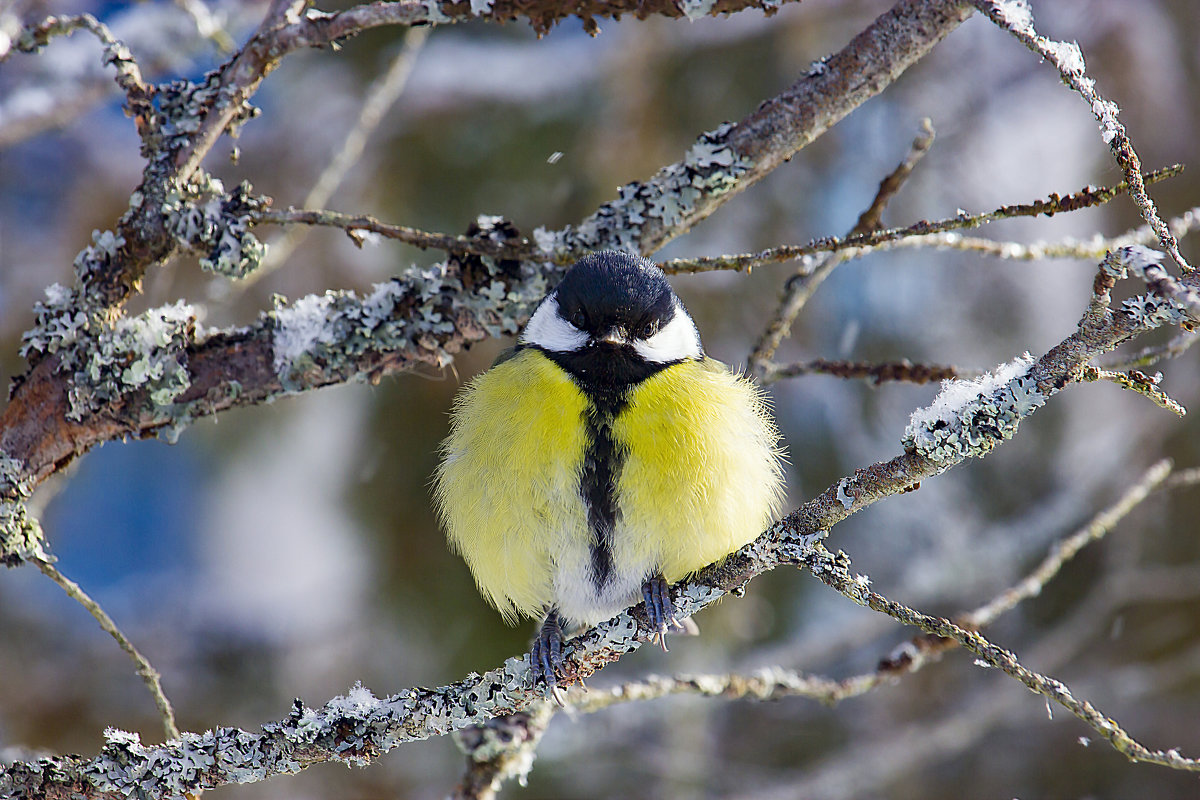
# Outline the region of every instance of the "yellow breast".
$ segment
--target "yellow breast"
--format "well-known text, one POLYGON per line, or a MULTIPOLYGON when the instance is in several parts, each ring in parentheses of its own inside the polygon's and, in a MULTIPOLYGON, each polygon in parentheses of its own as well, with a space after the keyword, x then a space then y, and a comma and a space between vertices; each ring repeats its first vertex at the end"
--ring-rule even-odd
POLYGON ((450 435, 443 444, 443 460, 435 477, 435 501, 452 546, 465 558, 484 596, 511 622, 517 615, 536 616, 551 602, 553 579, 551 564, 553 547, 565 537, 586 538, 586 513, 579 494, 579 470, 586 444, 582 421, 588 402, 566 373, 537 351, 524 350, 473 379, 459 394, 453 409, 450 435))
POLYGON ((613 575, 605 586, 593 586, 588 577, 589 549, 594 542, 580 488, 580 471, 588 445, 585 421, 591 402, 563 370, 538 351, 527 348, 470 382, 457 399, 435 484, 437 506, 452 545, 466 560, 484 596, 510 620, 518 616, 536 616, 555 605, 571 620, 592 624, 637 601, 642 581, 658 572, 671 582, 720 559, 754 539, 774 517, 783 497, 777 432, 756 386, 711 359, 683 362, 664 369, 637 385, 611 426, 614 439, 623 455, 616 486, 618 517, 612 537, 613 575))
POLYGON ((647 379, 633 390, 628 408, 618 417, 614 432, 629 454, 618 481, 621 521, 615 543, 615 563, 656 560, 664 577, 671 583, 720 559, 757 537, 778 512, 784 495, 777 432, 762 394, 752 383, 711 359, 677 364, 647 379))

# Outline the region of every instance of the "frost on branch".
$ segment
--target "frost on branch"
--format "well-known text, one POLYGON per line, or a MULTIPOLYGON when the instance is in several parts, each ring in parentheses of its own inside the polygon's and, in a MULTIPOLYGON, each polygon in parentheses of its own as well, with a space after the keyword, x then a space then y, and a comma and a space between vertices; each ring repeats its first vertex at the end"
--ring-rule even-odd
MULTIPOLYGON (((307 296, 289 304, 279 296, 267 322, 271 329, 275 370, 286 391, 303 389, 310 375, 362 376, 366 355, 402 354, 405 358, 439 367, 449 364, 458 345, 445 346, 457 331, 472 339, 516 333, 532 308, 547 293, 552 266, 501 260, 485 256, 471 256, 472 264, 441 262, 426 268, 412 267, 402 275, 376 285, 363 296, 351 291, 328 291, 321 295, 307 296)), ((516 233, 500 216, 480 215, 468 233, 502 242, 516 233)))
POLYGON ((1032 33, 1033 20, 1032 13, 1027 0, 998 0, 993 4, 1003 24, 1011 30, 1027 33, 1032 33))
POLYGON ((1027 353, 1020 357, 975 380, 952 380, 943 382, 941 391, 930 406, 915 411, 911 416, 903 440, 906 450, 918 453, 948 468, 966 458, 983 456, 1004 440, 1012 438, 1020 421, 1046 402, 1046 397, 1038 388, 1036 381, 1028 373, 1034 359, 1027 353))

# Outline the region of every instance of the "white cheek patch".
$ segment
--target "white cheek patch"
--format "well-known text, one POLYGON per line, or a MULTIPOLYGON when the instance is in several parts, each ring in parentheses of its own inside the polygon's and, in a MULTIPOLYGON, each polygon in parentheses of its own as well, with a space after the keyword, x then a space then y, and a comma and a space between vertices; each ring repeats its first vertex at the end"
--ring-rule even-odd
POLYGON ((647 361, 655 363, 667 363, 692 358, 699 358, 702 354, 698 330, 689 315, 682 307, 677 305, 675 313, 671 321, 648 339, 634 341, 633 345, 637 353, 647 361))
POLYGON ((581 349, 588 342, 588 335, 571 324, 560 316, 556 294, 550 294, 537 308, 519 339, 520 343, 537 346, 553 352, 569 352, 581 349))

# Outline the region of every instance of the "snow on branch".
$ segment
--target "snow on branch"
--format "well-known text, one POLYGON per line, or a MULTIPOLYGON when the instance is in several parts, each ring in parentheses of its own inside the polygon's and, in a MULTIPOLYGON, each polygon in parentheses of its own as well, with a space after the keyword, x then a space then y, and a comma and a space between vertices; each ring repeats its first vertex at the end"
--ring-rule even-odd
MULTIPOLYGON (((97 443, 129 435, 175 434, 193 420, 234 406, 265 402, 279 395, 355 379, 371 379, 424 364, 440 367, 468 343, 515 329, 572 256, 592 247, 616 246, 650 253, 713 211, 733 193, 757 181, 916 62, 972 12, 962 2, 901 0, 846 46, 740 122, 702 135, 679 162, 665 167, 649 183, 632 185, 581 224, 538 236, 536 251, 511 227, 488 221, 487 232, 471 237, 527 248, 520 259, 463 254, 427 270, 412 270, 363 297, 345 291, 300 303, 300 311, 329 311, 323 323, 280 305, 247 329, 185 331, 169 352, 140 384, 99 369, 108 385, 86 390, 87 399, 70 399, 67 383, 91 380, 90 355, 67 351, 112 339, 111 321, 148 270, 185 250, 200 251, 212 270, 231 276, 247 274, 262 261, 262 245, 251 231, 254 222, 266 219, 265 202, 244 185, 230 194, 198 166, 223 131, 248 122, 257 112, 248 102, 262 80, 290 51, 329 43, 377 25, 419 23, 438 3, 370 3, 332 14, 277 4, 239 55, 197 81, 176 81, 157 88, 157 108, 140 117, 146 168, 124 216, 76 259, 77 286, 53 292, 39 308, 37 326, 26 335, 26 353, 34 363, 17 381, 10 404, 0 415, 0 450, 19 461, 35 483, 97 443), (282 319, 281 358, 272 350, 282 319), (101 409, 91 399, 108 401, 101 409)), ((739 4, 716 4, 713 11, 735 10, 739 4)), ((575 4, 554 6, 566 15, 575 4)))
POLYGON ((1086 75, 1084 58, 1078 43, 1053 40, 1038 33, 1034 27, 1033 16, 1027 0, 972 0, 975 6, 998 26, 1006 30, 1025 46, 1055 66, 1064 81, 1087 102, 1100 125, 1102 139, 1111 149, 1128 182, 1130 194, 1138 206, 1144 218, 1157 234, 1160 244, 1184 272, 1192 269, 1179 250, 1178 243, 1167 224, 1160 217, 1153 201, 1147 193, 1143 179, 1141 162, 1118 116, 1120 110, 1117 104, 1103 97, 1096 89, 1095 80, 1086 75))
MULTIPOLYGON (((976 425, 965 411, 986 411, 993 405, 1016 404, 1002 395, 1028 383, 1047 398, 1075 380, 1088 362, 1148 328, 1145 321, 1120 310, 1085 314, 1073 334, 1037 360, 1023 357, 978 380, 951 386, 947 396, 916 416, 919 432, 950 429, 957 424, 968 447, 952 447, 944 441, 923 453, 916 438, 903 455, 855 471, 773 525, 760 538, 723 561, 672 587, 678 613, 688 617, 760 574, 781 565, 801 566, 846 597, 938 637, 948 638, 1079 717, 1128 758, 1200 772, 1200 761, 1146 748, 1088 702, 1075 697, 1063 683, 1024 667, 1011 653, 955 623, 915 611, 870 590, 868 578, 850 573, 848 557, 828 552, 820 542, 838 522, 881 499, 898 494, 972 456, 984 453, 1013 434, 1007 426, 976 425)), ((380 700, 360 687, 314 711, 298 701, 288 718, 265 726, 258 734, 226 727, 151 747, 142 745, 135 735, 111 730, 105 747, 97 758, 49 757, 34 763, 18 762, 0 771, 0 792, 22 797, 111 797, 142 791, 169 798, 225 784, 260 780, 330 760, 362 765, 405 741, 440 735, 498 716, 520 711, 543 698, 532 680, 527 659, 510 659, 496 669, 435 689, 415 689, 380 700)), ((567 641, 563 683, 579 681, 649 640, 652 630, 638 606, 567 641)), ((1147 255, 1136 251, 1116 254, 1108 269, 1146 270, 1147 255)), ((1178 283, 1184 292, 1195 287, 1191 274, 1178 283)))

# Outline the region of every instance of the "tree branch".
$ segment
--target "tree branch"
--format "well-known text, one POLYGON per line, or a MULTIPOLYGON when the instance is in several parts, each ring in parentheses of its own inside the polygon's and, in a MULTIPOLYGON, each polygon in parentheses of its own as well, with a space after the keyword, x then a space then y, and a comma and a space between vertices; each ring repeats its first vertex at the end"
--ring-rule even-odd
MULTIPOLYGON (((918 246, 931 242, 938 246, 951 244, 954 240, 933 238, 940 234, 978 227, 997 220, 1024 217, 1049 216, 1104 204, 1128 190, 1128 185, 1123 182, 1111 187, 1089 187, 1065 196, 1053 195, 1032 202, 1003 206, 993 210, 976 214, 961 213, 956 216, 933 221, 922 220, 902 228, 882 229, 840 237, 830 236, 816 239, 805 245, 784 245, 753 253, 669 260, 660 265, 669 274, 696 273, 717 270, 749 271, 761 265, 811 258, 820 254, 859 249, 863 255, 873 249, 900 245, 910 240, 918 246)), ((1184 166, 1177 164, 1145 174, 1145 183, 1149 184, 1179 175, 1184 166)), ((816 262, 805 264, 799 275, 811 274, 816 262)), ((1196 223, 1192 214, 1185 222, 1189 231, 1196 223)), ((1088 256, 1099 258, 1110 248, 1102 248, 1098 254, 1088 256)), ((1043 257, 1054 257, 1054 252, 1043 257)))
POLYGON ((1011 34, 1030 50, 1055 66, 1066 83, 1088 103, 1101 128, 1103 140, 1110 148, 1118 164, 1125 174, 1130 194, 1148 224, 1154 229, 1161 245, 1185 273, 1193 269, 1180 253, 1177 241, 1167 225, 1158 214, 1156 207, 1146 190, 1140 159, 1118 117, 1119 109, 1115 103, 1104 98, 1095 90, 1095 81, 1086 76, 1084 58, 1078 44, 1052 40, 1038 34, 1033 25, 1032 13, 1025 0, 1016 3, 993 0, 972 0, 975 6, 994 23, 1011 34))
MULTIPOLYGON (((149 127, 146 170, 130 211, 76 261, 82 288, 42 305, 38 327, 27 335, 25 351, 38 363, 18 381, 0 419, 0 446, 36 483, 100 441, 179 430, 194 418, 271 397, 353 379, 373 379, 423 364, 441 368, 462 348, 489 335, 513 332, 575 254, 606 245, 648 252, 662 245, 767 173, 898 76, 972 12, 964 2, 902 0, 844 48, 738 124, 700 137, 683 161, 665 168, 650 182, 631 186, 574 229, 537 235, 540 254, 522 263, 468 257, 381 284, 370 298, 334 292, 262 315, 251 328, 199 336, 189 335, 182 306, 121 322, 132 331, 174 320, 168 377, 127 385, 117 364, 150 356, 127 351, 134 336, 117 334, 108 323, 150 266, 163 261, 179 249, 178 232, 198 227, 207 239, 237 242, 237 252, 212 257, 236 275, 261 261, 260 245, 244 234, 265 203, 243 191, 225 194, 198 172, 189 191, 207 192, 205 201, 162 214, 229 123, 248 114, 246 100, 283 55, 298 48, 327 43, 376 24, 397 24, 405 14, 429 13, 429 6, 409 2, 368 4, 331 15, 310 12, 298 19, 286 4, 276 7, 241 53, 199 85, 175 86, 149 127), (106 358, 104 386, 85 388, 81 402, 78 384, 90 381, 72 359, 91 359, 84 344, 116 340, 117 352, 106 358), (277 349, 276 331, 296 346, 297 322, 307 324, 314 350, 301 348, 301 366, 277 349), (322 322, 307 312, 314 309, 338 312, 322 322), (361 339, 339 349, 347 329, 361 339), (60 352, 64 327, 69 349, 60 352), (216 201, 216 219, 206 216, 216 201)), ((480 218, 485 237, 510 246, 520 236, 494 219, 480 218)))
POLYGON ((650 255, 706 217, 739 192, 753 185, 868 99, 876 95, 920 59, 973 12, 968 3, 951 0, 901 0, 841 50, 813 66, 806 75, 736 124, 726 124, 701 136, 682 161, 663 168, 647 182, 629 184, 621 188, 619 199, 609 202, 577 226, 558 233, 535 232, 542 251, 578 253, 601 249, 618 249, 650 255))
POLYGON ((44 558, 33 558, 34 562, 38 568, 92 615, 103 630, 112 636, 137 667, 137 672, 149 690, 161 717, 166 740, 177 739, 180 735, 176 722, 173 707, 162 688, 160 674, 115 624, 103 608, 74 582, 67 578, 49 561, 44 558))
MULTIPOLYGON (((677 694, 762 700, 778 700, 786 697, 801 696, 829 704, 859 696, 937 661, 957 644, 955 640, 926 634, 915 638, 882 659, 874 671, 839 679, 833 679, 778 667, 769 667, 746 673, 664 676, 653 675, 641 680, 624 682, 606 689, 572 690, 569 696, 570 707, 577 712, 592 713, 619 703, 651 699, 677 694)), ((1120 521, 1158 489, 1194 485, 1200 478, 1189 470, 1173 474, 1170 460, 1164 459, 1151 467, 1112 504, 1097 514, 1084 526, 1055 545, 1041 563, 1016 585, 1005 590, 981 606, 956 617, 964 628, 983 628, 1022 602, 1038 595, 1066 564, 1086 546, 1103 538, 1120 521), (1169 486, 1167 481, 1177 476, 1190 478, 1169 486)))
MULTIPOLYGON (((781 565, 801 566, 852 599, 937 636, 948 637, 1095 726, 1121 752, 1134 758, 1188 770, 1200 768, 1200 762, 1142 747, 1087 703, 1075 699, 1062 684, 1031 671, 981 636, 949 622, 918 613, 868 590, 866 579, 849 575, 846 557, 830 555, 820 543, 834 525, 879 500, 897 494, 972 457, 980 457, 1015 434, 1018 423, 1078 376, 1086 362, 1133 336, 1185 317, 1189 309, 1161 293, 1161 282, 1135 303, 1113 310, 1093 300, 1074 333, 1037 360, 1019 360, 969 386, 978 392, 973 398, 961 386, 955 389, 956 402, 939 401, 914 413, 905 436, 907 452, 842 479, 781 520, 751 544, 671 589, 678 614, 688 617, 762 573, 781 565)), ((98 758, 53 757, 34 764, 16 763, 0 771, 0 790, 21 797, 113 797, 136 790, 173 795, 295 772, 312 764, 334 760, 362 765, 403 742, 442 734, 525 709, 543 694, 532 682, 527 660, 511 658, 500 667, 437 689, 416 688, 380 701, 360 686, 316 712, 298 703, 287 719, 264 726, 260 735, 226 727, 156 747, 142 746, 135 735, 112 731, 98 758)), ((570 639, 565 646, 562 684, 574 683, 637 648, 654 633, 639 606, 570 639)), ((1101 274, 1155 275, 1153 254, 1136 247, 1115 254, 1102 265, 1101 274)), ((1189 274, 1177 287, 1185 292, 1195 287, 1195 277, 1189 274)))

